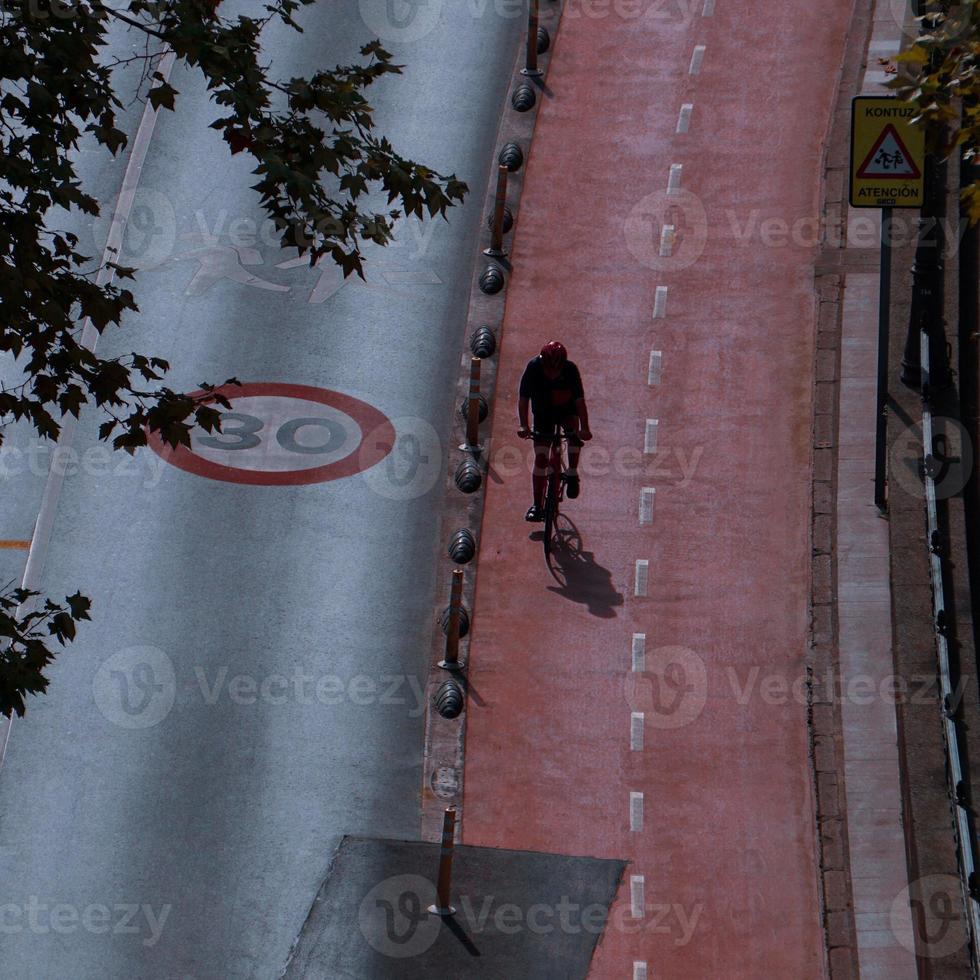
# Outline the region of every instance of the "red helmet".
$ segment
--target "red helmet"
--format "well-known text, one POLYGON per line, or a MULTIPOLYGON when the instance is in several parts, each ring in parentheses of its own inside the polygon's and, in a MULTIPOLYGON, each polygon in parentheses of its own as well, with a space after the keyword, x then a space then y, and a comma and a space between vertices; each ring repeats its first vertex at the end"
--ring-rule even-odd
POLYGON ((549 367, 555 368, 559 367, 567 361, 567 352, 565 347, 558 341, 551 341, 543 346, 540 353, 543 360, 549 367))

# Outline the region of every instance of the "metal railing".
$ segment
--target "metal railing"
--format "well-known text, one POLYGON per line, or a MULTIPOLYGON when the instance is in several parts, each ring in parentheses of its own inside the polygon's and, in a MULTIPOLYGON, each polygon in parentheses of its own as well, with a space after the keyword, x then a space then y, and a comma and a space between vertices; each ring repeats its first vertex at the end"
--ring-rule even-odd
POLYGON ((933 449, 933 415, 930 405, 930 337, 927 329, 921 329, 920 350, 923 399, 922 409, 923 476, 925 489, 927 528, 938 674, 950 791, 952 797, 962 892, 969 928, 973 975, 977 978, 980 961, 980 906, 975 896, 976 874, 975 851, 969 811, 970 800, 960 755, 960 723, 957 718, 957 704, 954 699, 946 625, 952 620, 945 598, 943 557, 939 527, 933 449))

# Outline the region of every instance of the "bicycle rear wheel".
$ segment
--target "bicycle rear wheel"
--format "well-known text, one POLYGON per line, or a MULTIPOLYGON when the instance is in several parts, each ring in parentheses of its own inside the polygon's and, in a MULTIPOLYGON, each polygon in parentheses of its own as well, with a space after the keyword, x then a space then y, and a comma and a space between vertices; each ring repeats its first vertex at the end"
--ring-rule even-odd
POLYGON ((552 542, 558 514, 558 478, 554 475, 549 475, 545 504, 545 515, 543 544, 546 560, 550 557, 552 549, 552 542))

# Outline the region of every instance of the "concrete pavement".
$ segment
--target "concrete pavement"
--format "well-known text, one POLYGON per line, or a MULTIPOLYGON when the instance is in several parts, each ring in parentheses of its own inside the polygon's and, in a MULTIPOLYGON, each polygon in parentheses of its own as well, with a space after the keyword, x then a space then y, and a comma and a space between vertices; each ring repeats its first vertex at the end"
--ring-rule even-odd
MULTIPOLYGON (((418 682, 434 586, 431 554, 460 323, 479 211, 472 203, 440 222, 400 228, 398 245, 369 261, 368 284, 340 283, 330 268, 310 271, 266 242, 245 157, 232 158, 207 124, 217 114, 195 74, 177 71, 178 111, 161 114, 140 182, 151 233, 137 246, 143 260, 136 291, 143 312, 99 351, 145 350, 171 359, 170 385, 183 389, 235 375, 244 380, 301 384, 359 398, 390 418, 399 437, 385 463, 348 478, 302 486, 251 486, 190 475, 147 451, 135 462, 91 456, 66 476, 41 587, 55 595, 80 587, 93 597, 93 620, 53 669, 51 689, 12 730, 0 783, 0 865, 10 926, 0 940, 5 977, 269 977, 281 968, 336 844, 345 832, 411 837, 417 834, 422 713, 418 682)), ((372 92, 379 128, 405 153, 483 186, 519 21, 448 8, 421 36, 396 25, 384 40, 407 69, 372 92)), ((267 48, 276 72, 288 76, 354 57, 356 45, 382 30, 369 3, 359 10, 322 5, 302 13, 305 35, 272 29, 267 48)), ((296 456, 315 454, 320 421, 293 432, 296 456)), ((96 416, 86 415, 75 442, 81 453, 96 446, 96 416)), ((230 435, 211 448, 212 456, 234 457, 230 435)))

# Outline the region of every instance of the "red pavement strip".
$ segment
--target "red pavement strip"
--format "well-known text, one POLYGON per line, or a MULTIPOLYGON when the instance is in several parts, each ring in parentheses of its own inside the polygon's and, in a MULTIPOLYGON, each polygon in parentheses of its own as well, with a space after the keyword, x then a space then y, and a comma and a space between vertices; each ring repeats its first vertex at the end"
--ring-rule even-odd
POLYGON ((589 976, 631 978, 638 962, 655 978, 813 978, 825 973, 805 706, 766 684, 790 683, 802 675, 808 623, 810 416, 814 345, 813 222, 802 226, 802 243, 763 244, 760 225, 767 217, 792 222, 818 214, 822 153, 851 4, 718 0, 712 17, 702 17, 700 4, 653 4, 643 18, 563 16, 533 143, 513 254, 493 425, 492 454, 518 449, 513 397, 523 365, 545 340, 561 338, 583 371, 595 435, 584 460, 626 448, 643 451, 646 418, 658 418, 660 455, 643 457, 657 472, 583 476, 583 497, 564 506, 580 532, 583 549, 564 588, 551 576, 523 518, 530 482, 522 473, 488 485, 470 657, 473 690, 467 729, 463 840, 469 844, 629 859, 630 865, 589 976), (661 260, 658 207, 674 163, 682 163, 681 195, 670 200, 678 235, 671 260, 661 260), (630 677, 633 633, 646 635, 646 675, 630 677), (641 489, 656 487, 652 526, 638 525, 641 489), (649 560, 648 596, 634 596, 635 562, 649 560), (650 350, 663 351, 660 384, 647 387, 650 350), (643 793, 642 827, 630 830, 630 793, 643 793), (643 711, 642 748, 630 750, 633 711, 643 711), (653 319, 656 286, 668 286, 665 317, 653 319), (704 207, 706 241, 695 261, 699 202, 704 207), (682 104, 693 103, 688 133, 675 133, 682 104), (705 45, 700 73, 689 74, 695 45, 705 45), (646 905, 642 921, 631 917, 631 900, 646 905), (643 895, 632 891, 631 876, 643 876, 643 895))

